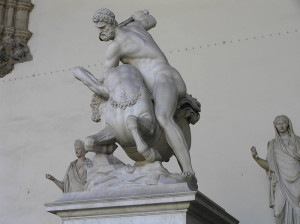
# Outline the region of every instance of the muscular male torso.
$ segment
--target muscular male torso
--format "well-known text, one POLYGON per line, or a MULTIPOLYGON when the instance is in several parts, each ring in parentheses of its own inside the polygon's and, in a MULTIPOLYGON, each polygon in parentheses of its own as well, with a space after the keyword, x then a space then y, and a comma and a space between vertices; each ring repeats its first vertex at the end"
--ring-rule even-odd
POLYGON ((185 94, 185 85, 183 80, 177 70, 170 66, 167 59, 164 54, 154 41, 151 36, 142 26, 137 23, 132 23, 125 27, 120 28, 120 31, 112 43, 112 48, 110 45, 107 50, 110 51, 117 45, 116 57, 118 57, 122 63, 126 64, 130 64, 137 68, 142 75, 145 83, 149 90, 152 92, 155 85, 159 82, 167 82, 171 83, 176 86, 179 91, 180 95, 185 94))

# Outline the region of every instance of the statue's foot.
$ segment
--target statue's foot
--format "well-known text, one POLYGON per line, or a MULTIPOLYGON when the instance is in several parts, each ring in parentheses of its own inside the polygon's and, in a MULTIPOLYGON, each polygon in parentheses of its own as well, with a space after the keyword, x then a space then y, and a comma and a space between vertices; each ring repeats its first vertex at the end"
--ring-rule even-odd
POLYGON ((194 172, 188 172, 186 171, 181 174, 184 176, 184 180, 186 181, 188 186, 190 189, 191 190, 196 190, 198 189, 197 180, 197 179, 194 172))
POLYGON ((161 156, 158 152, 158 151, 152 148, 151 148, 147 150, 143 153, 142 154, 145 158, 147 162, 151 162, 151 163, 155 161, 161 161, 161 156))

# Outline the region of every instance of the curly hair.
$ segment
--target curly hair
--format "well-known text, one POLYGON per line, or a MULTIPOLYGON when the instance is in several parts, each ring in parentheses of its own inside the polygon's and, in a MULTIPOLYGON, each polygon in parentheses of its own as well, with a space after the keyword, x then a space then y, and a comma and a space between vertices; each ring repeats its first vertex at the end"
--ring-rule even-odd
POLYGON ((93 21, 94 23, 101 22, 105 22, 109 24, 111 24, 115 26, 118 26, 118 24, 116 20, 115 21, 115 16, 113 12, 110 10, 106 8, 102 8, 102 9, 97 10, 93 17, 93 21))

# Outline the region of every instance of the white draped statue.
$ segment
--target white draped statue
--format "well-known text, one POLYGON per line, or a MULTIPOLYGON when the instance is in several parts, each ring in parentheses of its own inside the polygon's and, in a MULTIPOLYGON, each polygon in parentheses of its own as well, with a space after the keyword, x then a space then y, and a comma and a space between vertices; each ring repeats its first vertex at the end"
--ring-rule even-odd
POLYGON ((258 157, 255 147, 252 147, 252 156, 259 165, 266 170, 270 181, 270 195, 269 193, 270 206, 274 210, 275 224, 300 224, 300 138, 294 134, 292 124, 289 118, 283 115, 276 117, 274 122, 275 134, 275 138, 268 142, 267 158, 264 160, 258 157))
POLYGON ((62 181, 57 180, 56 178, 49 174, 46 174, 46 178, 52 181, 65 193, 75 192, 82 191, 84 190, 86 182, 87 182, 87 168, 92 166, 92 161, 84 156, 88 152, 86 151, 85 150, 83 141, 79 140, 76 140, 74 144, 75 152, 77 157, 79 158, 72 162, 71 162, 62 181))

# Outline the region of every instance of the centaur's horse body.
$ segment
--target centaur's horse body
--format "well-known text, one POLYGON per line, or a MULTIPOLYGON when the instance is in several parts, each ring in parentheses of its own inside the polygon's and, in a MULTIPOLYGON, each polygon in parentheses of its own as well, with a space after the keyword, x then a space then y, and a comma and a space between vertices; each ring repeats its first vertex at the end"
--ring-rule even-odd
MULTIPOLYGON (((137 162, 146 161, 150 162, 155 161, 168 161, 174 153, 166 141, 164 133, 156 120, 151 99, 151 95, 144 83, 142 77, 136 68, 130 65, 121 65, 108 71, 105 75, 104 83, 102 84, 87 71, 82 68, 76 68, 74 72, 76 78, 86 85, 95 93, 93 106, 97 100, 107 100, 105 116, 105 128, 98 133, 87 137, 85 141, 86 150, 110 154, 114 151, 116 147, 115 143, 118 143, 125 151, 130 158, 137 162)), ((175 121, 182 131, 189 148, 191 144, 191 137, 189 123, 196 123, 199 119, 200 105, 197 100, 188 95, 179 102, 179 104, 174 116, 175 121)))

